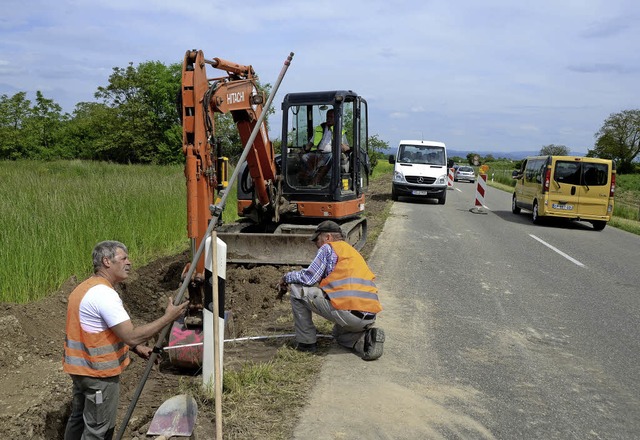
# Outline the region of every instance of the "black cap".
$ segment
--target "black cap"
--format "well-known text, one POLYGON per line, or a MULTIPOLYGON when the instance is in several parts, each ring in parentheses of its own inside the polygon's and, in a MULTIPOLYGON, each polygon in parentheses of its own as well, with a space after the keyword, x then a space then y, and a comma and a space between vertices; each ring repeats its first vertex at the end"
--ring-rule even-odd
POLYGON ((311 241, 315 241, 319 235, 319 234, 323 232, 342 233, 342 231, 340 227, 337 223, 333 221, 327 220, 319 224, 314 233, 310 239, 311 241))

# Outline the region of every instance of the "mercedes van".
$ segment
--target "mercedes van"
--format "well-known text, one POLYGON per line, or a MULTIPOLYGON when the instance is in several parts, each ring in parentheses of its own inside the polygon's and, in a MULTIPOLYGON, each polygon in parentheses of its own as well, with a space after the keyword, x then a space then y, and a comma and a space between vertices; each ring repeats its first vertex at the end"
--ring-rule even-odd
POLYGON ((566 156, 539 156, 528 157, 524 160, 520 169, 513 177, 517 180, 512 199, 512 213, 519 214, 522 208, 531 211, 534 223, 538 224, 546 217, 552 217, 586 221, 590 222, 595 230, 603 230, 613 213, 616 171, 614 163, 610 160, 586 157, 566 156))
POLYGON ((389 163, 394 164, 394 172, 392 184, 392 200, 397 201, 399 196, 430 198, 436 198, 439 204, 445 204, 447 191, 447 158, 446 147, 444 143, 435 141, 407 140, 401 140, 396 155, 389 155, 389 163))

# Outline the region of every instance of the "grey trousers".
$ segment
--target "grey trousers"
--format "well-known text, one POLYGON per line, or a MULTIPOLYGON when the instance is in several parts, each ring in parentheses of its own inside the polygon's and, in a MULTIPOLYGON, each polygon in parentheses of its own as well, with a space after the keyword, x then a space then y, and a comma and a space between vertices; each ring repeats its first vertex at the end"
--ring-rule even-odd
POLYGON ((363 354, 364 348, 364 339, 365 331, 375 323, 375 319, 365 319, 354 316, 350 311, 335 309, 320 288, 313 286, 309 287, 296 284, 290 284, 290 299, 293 313, 296 341, 300 343, 315 343, 317 339, 317 330, 312 320, 312 313, 315 313, 334 323, 332 334, 335 340, 341 345, 350 349, 355 349, 359 354, 363 354))
POLYGON ((104 378, 97 378, 85 376, 71 375, 73 383, 73 396, 71 414, 67 422, 64 440, 111 440, 114 434, 119 396, 119 376, 104 378))

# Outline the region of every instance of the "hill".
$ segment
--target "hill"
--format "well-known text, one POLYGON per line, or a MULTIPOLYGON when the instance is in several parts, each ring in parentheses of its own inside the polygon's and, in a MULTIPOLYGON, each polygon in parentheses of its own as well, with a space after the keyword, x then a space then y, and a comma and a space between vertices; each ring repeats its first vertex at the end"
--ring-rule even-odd
MULTIPOLYGON (((463 150, 447 149, 447 153, 449 157, 457 156, 464 158, 470 153, 474 153, 483 157, 491 155, 496 159, 502 158, 516 161, 517 160, 521 160, 529 156, 534 156, 539 155, 540 149, 535 150, 513 151, 506 152, 504 151, 490 151, 468 150, 463 150)), ((396 153, 397 148, 383 150, 384 155, 390 155, 396 153)), ((586 152, 572 151, 569 154, 579 156, 584 156, 586 152)))

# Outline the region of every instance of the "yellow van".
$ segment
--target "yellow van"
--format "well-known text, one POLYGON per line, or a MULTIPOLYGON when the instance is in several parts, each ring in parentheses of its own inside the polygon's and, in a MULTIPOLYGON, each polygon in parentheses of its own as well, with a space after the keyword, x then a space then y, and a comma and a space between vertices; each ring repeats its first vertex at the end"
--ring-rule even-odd
POLYGON ((615 177, 616 175, 615 164, 610 160, 596 158, 569 156, 538 156, 528 157, 523 161, 521 168, 514 176, 517 180, 512 200, 512 213, 519 214, 522 208, 533 212, 533 223, 539 224, 544 217, 553 217, 589 221, 595 230, 602 230, 611 218, 614 206, 615 177))

